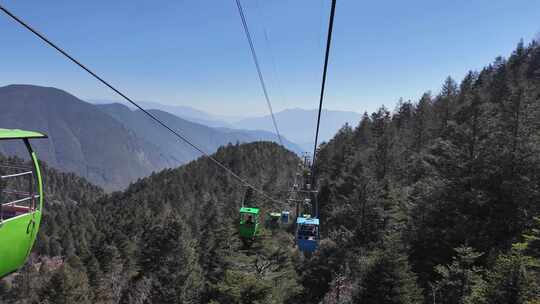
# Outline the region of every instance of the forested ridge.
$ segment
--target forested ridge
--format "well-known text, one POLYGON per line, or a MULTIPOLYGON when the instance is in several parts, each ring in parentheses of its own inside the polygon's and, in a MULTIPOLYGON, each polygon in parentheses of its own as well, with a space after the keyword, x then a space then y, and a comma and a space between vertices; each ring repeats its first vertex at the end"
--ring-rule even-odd
POLYGON ((526 47, 522 42, 508 59, 498 58, 480 72, 469 72, 459 84, 449 77, 438 94, 425 93, 418 102, 400 100, 393 112, 383 107, 371 115, 365 114, 358 126, 342 128, 332 140, 321 148, 317 168, 320 185, 321 218, 328 238, 332 240, 332 256, 340 256, 339 271, 326 277, 331 286, 338 279, 349 284, 349 298, 355 303, 421 303, 423 298, 428 303, 536 303, 540 302, 539 271, 540 150, 540 46, 535 41, 526 47))
MULTIPOLYGON (((257 299, 271 298, 279 302, 298 293, 299 288, 293 266, 292 236, 283 231, 264 231, 264 240, 247 248, 239 239, 236 228, 238 213, 245 189, 208 159, 203 157, 177 169, 168 169, 136 182, 125 191, 108 194, 70 174, 58 173, 53 169, 45 168, 45 182, 47 186, 47 204, 38 241, 30 262, 20 272, 1 282, 0 300, 9 303, 193 303, 216 301, 226 303, 237 302, 250 303, 257 299)), ((271 143, 255 143, 222 147, 214 155, 218 160, 256 185, 284 200, 298 164, 297 155, 271 143)), ((256 196, 256 205, 265 210, 282 210, 286 208, 285 203, 280 205, 256 196)))
MULTIPOLYGON (((108 194, 76 177, 46 169, 48 199, 42 229, 31 260, 18 274, 0 282, 0 301, 7 303, 450 303, 540 303, 540 46, 534 42, 527 46, 520 43, 509 59, 498 58, 480 72, 470 72, 459 84, 448 77, 437 95, 427 92, 417 101, 400 100, 393 111, 383 107, 370 115, 366 113, 356 126, 344 126, 331 141, 320 146, 315 171, 319 186, 322 239, 319 250, 310 258, 302 257, 294 247, 291 229, 264 229, 262 237, 250 247, 242 243, 237 234, 238 209, 244 189, 205 157, 179 168, 165 170, 131 184, 126 191, 108 194)), ((295 155, 271 142, 228 146, 217 150, 215 157, 236 172, 284 202, 299 160, 295 155)), ((257 197, 256 203, 266 212, 288 208, 257 197)))

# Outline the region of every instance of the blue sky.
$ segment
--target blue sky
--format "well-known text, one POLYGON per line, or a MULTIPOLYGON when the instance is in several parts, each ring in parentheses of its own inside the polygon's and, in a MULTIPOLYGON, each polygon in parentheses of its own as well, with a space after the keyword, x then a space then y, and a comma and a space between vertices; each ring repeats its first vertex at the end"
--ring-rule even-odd
MULTIPOLYGON (((135 99, 190 106, 217 114, 250 116, 266 114, 266 107, 237 11, 234 0, 162 1, 117 0, 113 1, 44 1, 0 0, 2 4, 40 30, 135 99)), ((416 100, 426 90, 437 92, 443 80, 449 75, 459 80, 469 69, 480 69, 499 55, 507 56, 521 38, 529 42, 540 30, 540 1, 531 0, 497 1, 471 0, 439 1, 376 1, 338 0, 333 47, 329 71, 326 104, 328 108, 361 112, 374 110, 383 103, 392 109, 400 96, 416 100)), ((330 0, 242 0, 275 110, 297 107, 314 109, 317 105, 330 0)), ((15 83, 28 83, 62 88, 84 99, 120 99, 3 15, 0 19, 0 85, 15 83)))

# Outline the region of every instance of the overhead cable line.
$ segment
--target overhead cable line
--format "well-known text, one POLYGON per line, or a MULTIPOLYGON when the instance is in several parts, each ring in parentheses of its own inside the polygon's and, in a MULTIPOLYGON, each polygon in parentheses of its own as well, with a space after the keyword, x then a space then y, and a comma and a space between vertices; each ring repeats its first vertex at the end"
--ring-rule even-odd
POLYGON ((260 83, 263 90, 264 95, 272 120, 276 134, 280 143, 283 147, 282 139, 278 127, 277 123, 272 107, 268 92, 261 69, 258 59, 251 36, 247 23, 243 9, 242 4, 241 6, 240 0, 236 0, 236 2, 239 14, 240 15, 244 31, 249 44, 251 53, 257 70, 260 83))
POLYGON ((261 189, 257 188, 235 173, 230 169, 215 158, 204 151, 204 150, 193 143, 185 136, 176 131, 148 111, 144 109, 129 97, 109 83, 61 48, 35 29, 1 5, 0 6, 0 10, 2 11, 11 18, 36 36, 48 45, 56 50, 68 59, 87 72, 100 82, 112 90, 124 99, 140 110, 149 117, 160 125, 165 128, 178 138, 180 139, 209 159, 219 167, 225 171, 242 184, 256 191, 264 197, 274 202, 280 202, 267 194, 261 189))
MULTIPOLYGON (((276 57, 272 45, 270 41, 270 36, 268 28, 265 25, 268 19, 268 15, 264 12, 261 6, 260 0, 254 2, 259 5, 256 6, 260 17, 261 17, 263 30, 265 39, 265 46, 269 53, 273 70, 272 76, 276 88, 276 92, 278 93, 281 100, 285 100, 285 96, 281 86, 281 82, 278 76, 279 74, 278 68, 276 62, 276 57)), ((274 94, 275 97, 277 94, 274 94)))
POLYGON ((330 15, 326 49, 323 73, 321 88, 319 105, 315 138, 314 148, 313 152, 312 173, 312 177, 314 178, 313 168, 315 168, 316 154, 318 144, 318 140, 320 127, 321 115, 323 104, 325 90, 327 71, 330 51, 331 47, 332 35, 334 19, 335 14, 336 0, 332 0, 331 10, 330 15))

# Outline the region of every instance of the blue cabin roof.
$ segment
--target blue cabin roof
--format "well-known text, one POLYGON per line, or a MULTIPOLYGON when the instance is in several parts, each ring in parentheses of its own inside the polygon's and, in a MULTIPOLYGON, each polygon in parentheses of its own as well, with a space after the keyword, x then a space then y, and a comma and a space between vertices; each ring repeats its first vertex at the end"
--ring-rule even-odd
POLYGON ((297 224, 302 224, 315 225, 319 225, 319 219, 317 218, 310 218, 298 217, 297 222, 297 224))

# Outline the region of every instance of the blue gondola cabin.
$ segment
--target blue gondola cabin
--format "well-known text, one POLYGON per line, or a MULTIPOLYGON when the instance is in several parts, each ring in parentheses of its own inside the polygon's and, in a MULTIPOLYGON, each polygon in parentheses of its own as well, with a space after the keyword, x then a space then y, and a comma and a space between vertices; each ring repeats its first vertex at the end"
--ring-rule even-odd
POLYGON ((319 232, 319 219, 315 218, 298 217, 297 222, 296 239, 299 250, 304 252, 313 253, 318 247, 320 237, 319 232))
POLYGON ((281 214, 281 224, 285 225, 289 223, 289 219, 290 213, 289 211, 283 211, 281 214))

